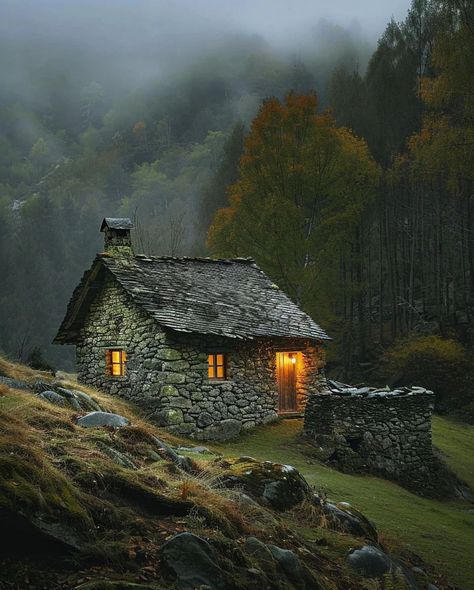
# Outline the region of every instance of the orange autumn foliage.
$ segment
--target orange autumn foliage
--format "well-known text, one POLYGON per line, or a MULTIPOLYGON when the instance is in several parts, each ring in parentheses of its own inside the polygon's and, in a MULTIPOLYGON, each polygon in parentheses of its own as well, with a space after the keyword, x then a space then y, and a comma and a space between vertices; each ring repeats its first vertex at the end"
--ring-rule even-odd
POLYGON ((365 141, 355 136, 348 129, 337 127, 330 111, 319 112, 316 94, 302 95, 289 94, 283 103, 275 98, 265 101, 252 124, 244 145, 244 153, 240 159, 240 179, 229 188, 229 206, 218 211, 208 233, 208 246, 214 254, 225 256, 246 255, 253 256, 266 271, 297 301, 314 297, 314 279, 324 266, 331 268, 333 256, 347 249, 347 239, 355 229, 368 202, 372 199, 378 178, 378 168, 370 155, 365 141))

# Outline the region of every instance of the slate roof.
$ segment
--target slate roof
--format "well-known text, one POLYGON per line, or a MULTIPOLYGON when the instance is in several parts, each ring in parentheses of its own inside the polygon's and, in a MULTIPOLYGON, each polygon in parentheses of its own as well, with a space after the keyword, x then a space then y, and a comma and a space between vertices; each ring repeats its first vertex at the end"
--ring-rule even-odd
POLYGON ((128 218, 113 218, 107 217, 103 219, 101 226, 100 231, 103 231, 106 226, 111 229, 117 229, 121 230, 132 229, 134 228, 133 222, 128 218))
POLYGON ((330 340, 326 333, 276 286, 251 259, 222 259, 158 257, 136 256, 128 258, 113 257, 106 254, 99 254, 72 295, 65 318, 54 342, 74 343, 89 304, 106 274, 111 273, 136 304, 153 317, 160 325, 177 331, 217 335, 232 338, 250 339, 260 337, 285 337, 330 340))

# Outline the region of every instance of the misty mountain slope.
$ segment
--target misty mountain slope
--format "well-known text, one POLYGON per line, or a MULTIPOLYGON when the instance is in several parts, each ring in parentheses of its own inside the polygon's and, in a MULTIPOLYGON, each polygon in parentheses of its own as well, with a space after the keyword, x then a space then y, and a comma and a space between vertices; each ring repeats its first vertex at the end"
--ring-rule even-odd
MULTIPOLYGON (((193 588, 204 583, 213 588, 252 588, 344 590, 348 589, 426 588, 429 580, 435 580, 439 588, 452 588, 418 558, 388 543, 360 513, 346 504, 333 504, 314 492, 294 468, 277 463, 262 463, 247 456, 238 460, 194 452, 187 440, 186 458, 167 445, 180 444, 141 418, 130 404, 70 381, 54 382, 49 375, 0 359, 0 490, 0 520, 2 524, 0 587, 57 588, 129 588, 124 581, 150 588, 193 588), (119 427, 83 427, 79 417, 87 413, 75 403, 120 413, 130 422, 119 427), (363 549, 363 567, 356 551, 370 545, 372 549, 363 549), (116 585, 100 586, 99 580, 117 581, 116 585)), ((114 414, 104 414, 115 421, 114 414)))
MULTIPOLYGON (((72 355, 65 350, 49 345, 74 285, 101 245, 97 225, 105 214, 133 216, 140 227, 139 249, 156 254, 202 254, 207 228, 217 207, 225 200, 225 186, 234 179, 224 174, 216 191, 212 181, 221 168, 235 126, 249 124, 266 96, 283 96, 292 89, 299 92, 319 91, 323 104, 327 79, 335 65, 364 68, 375 42, 355 25, 345 27, 320 19, 324 12, 316 14, 294 45, 294 37, 287 32, 277 40, 260 20, 253 29, 223 15, 214 1, 208 11, 189 7, 187 13, 167 3, 141 3, 141 11, 122 1, 112 12, 111 3, 90 3, 79 8, 56 2, 45 3, 39 11, 5 1, 0 7, 0 69, 3 78, 0 90, 0 270, 4 282, 0 299, 0 349, 25 359, 35 346, 41 346, 52 360, 72 369, 72 355)), ((231 168, 235 168, 241 153, 235 150, 229 155, 231 168)))
MULTIPOLYGON (((382 381, 404 372, 403 380, 432 383, 440 402, 439 411, 462 410, 463 420, 474 420, 472 357, 474 349, 474 216, 472 207, 474 15, 472 2, 464 0, 353 2, 345 0, 288 3, 284 0, 240 3, 106 0, 102 2, 69 3, 58 0, 16 2, 3 0, 0 11, 0 350, 25 362, 41 353, 50 363, 73 371, 73 351, 50 345, 73 288, 101 245, 98 227, 103 216, 131 216, 137 224, 136 252, 173 255, 220 254, 210 238, 218 225, 235 214, 247 143, 258 112, 275 96, 281 103, 290 92, 318 98, 317 115, 330 120, 336 135, 351 133, 354 144, 363 145, 381 172, 370 190, 364 189, 362 177, 341 189, 339 184, 313 182, 310 167, 302 167, 304 156, 281 179, 287 201, 259 186, 256 196, 266 212, 294 210, 283 230, 268 214, 257 231, 257 239, 245 240, 252 228, 239 222, 237 232, 224 232, 235 255, 252 255, 267 273, 318 319, 333 338, 328 360, 333 376, 349 381, 382 381), (416 361, 412 365, 426 369, 414 381, 403 367, 383 376, 386 355, 407 363, 400 350, 435 359, 430 367, 416 361), (438 362, 448 346, 456 348, 460 369, 438 371, 445 363, 438 362)), ((273 135, 267 154, 279 151, 278 133, 273 135)), ((314 141, 305 155, 317 157, 319 141, 314 141)), ((250 217, 255 201, 245 199, 250 217)), ((344 179, 348 157, 337 176, 344 179)))

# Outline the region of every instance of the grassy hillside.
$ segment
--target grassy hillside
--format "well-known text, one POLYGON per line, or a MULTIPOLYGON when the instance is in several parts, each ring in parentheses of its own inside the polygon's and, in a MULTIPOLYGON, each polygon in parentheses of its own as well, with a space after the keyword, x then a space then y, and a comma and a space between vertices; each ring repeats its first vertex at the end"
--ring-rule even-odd
POLYGON ((390 483, 372 478, 352 478, 315 464, 297 437, 301 424, 293 420, 255 431, 235 443, 219 447, 227 458, 189 453, 189 459, 177 456, 167 445, 183 444, 145 421, 131 404, 76 383, 54 382, 52 377, 0 359, 0 552, 0 590, 15 588, 103 590, 194 588, 180 580, 176 564, 181 558, 186 570, 195 566, 187 551, 170 553, 169 546, 182 531, 200 536, 207 568, 222 578, 213 588, 229 590, 260 588, 322 590, 408 590, 406 571, 416 565, 426 573, 415 573, 421 590, 430 580, 442 590, 453 588, 446 582, 445 569, 461 588, 469 588, 473 578, 467 558, 470 539, 466 504, 444 504, 420 499, 390 483), (363 577, 347 564, 348 551, 374 543, 391 557, 391 570, 378 580, 363 577), (283 465, 231 460, 231 455, 252 455, 257 458, 297 466, 315 488, 324 488, 334 500, 348 501, 378 523, 378 537, 366 520, 350 507, 338 505, 337 519, 323 496, 316 498, 299 475, 283 465), (131 424, 118 428, 104 427, 84 428, 77 421, 87 412, 64 399, 79 400, 125 416, 131 424), (282 486, 271 502, 264 493, 269 480, 282 486), (276 555, 291 557, 292 567, 277 560, 276 555), (348 517, 358 526, 346 527, 348 517), (439 562, 440 570, 433 569, 430 564, 439 562), (421 553, 426 562, 411 553, 421 553), (409 569, 401 570, 398 560, 409 569))
POLYGON ((460 479, 466 482, 470 488, 474 490, 474 426, 455 422, 435 415, 433 423, 433 431, 434 443, 441 451, 447 463, 460 479))
MULTIPOLYGON (((312 486, 324 490, 332 498, 343 498, 376 522, 389 543, 397 543, 403 540, 405 547, 414 552, 447 573, 450 579, 464 589, 474 588, 474 562, 471 557, 474 550, 474 515, 467 511, 473 506, 463 501, 436 501, 419 497, 391 482, 374 477, 343 474, 320 464, 311 458, 311 449, 297 439, 302 427, 302 420, 287 420, 276 425, 258 429, 235 442, 212 447, 228 455, 250 454, 256 458, 289 463, 298 468, 312 486)), ((474 488, 474 427, 455 423, 440 417, 434 417, 434 442, 444 453, 448 464, 460 478, 474 488)))

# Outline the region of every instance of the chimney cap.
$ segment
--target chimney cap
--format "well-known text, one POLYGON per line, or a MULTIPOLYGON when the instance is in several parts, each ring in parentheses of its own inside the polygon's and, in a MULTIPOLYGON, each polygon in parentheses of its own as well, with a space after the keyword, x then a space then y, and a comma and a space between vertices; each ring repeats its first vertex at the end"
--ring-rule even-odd
POLYGON ((110 229, 123 230, 130 230, 134 228, 133 223, 130 218, 117 218, 105 217, 102 222, 100 230, 102 233, 106 227, 110 229))

